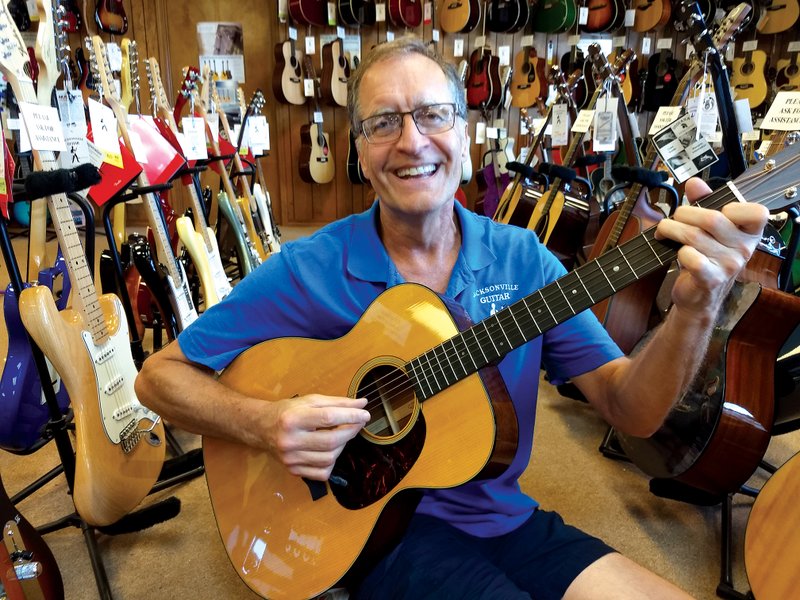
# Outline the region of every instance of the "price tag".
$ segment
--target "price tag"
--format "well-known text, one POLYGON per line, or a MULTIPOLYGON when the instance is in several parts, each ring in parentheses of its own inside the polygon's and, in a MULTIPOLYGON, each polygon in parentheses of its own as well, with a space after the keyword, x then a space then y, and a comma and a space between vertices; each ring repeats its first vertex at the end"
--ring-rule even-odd
POLYGON ((437 29, 433 29, 432 32, 432 41, 436 43, 440 42, 440 31, 437 29))
POLYGON ((192 117, 184 117, 181 122, 183 134, 182 147, 185 158, 189 160, 203 160, 208 158, 206 143, 205 125, 202 118, 192 117))
POLYGON ((593 121, 593 134, 592 138, 593 148, 594 152, 601 152, 612 151, 616 149, 617 133, 617 98, 609 98, 606 96, 602 102, 598 102, 593 121))
POLYGON ((313 56, 315 53, 316 41, 314 36, 307 36, 304 43, 305 45, 305 54, 313 56))
POLYGON ((462 37, 458 37, 454 39, 454 57, 458 58, 464 56, 464 43, 462 37))
POLYGON ((752 118, 752 113, 747 99, 741 99, 737 100, 734 100, 734 110, 738 126, 741 133, 753 132, 754 128, 752 118))
POLYGON ((617 48, 624 47, 625 45, 625 36, 615 36, 613 37, 612 38, 612 46, 617 48))
POLYGON ((120 46, 113 42, 107 42, 105 46, 110 70, 116 72, 120 72, 122 67, 122 55, 120 46))
POLYGON ((315 124, 319 124, 323 123, 323 113, 320 111, 314 111, 313 116, 313 121, 315 124))
POLYGON ((499 139, 499 133, 498 128, 494 127, 486 127, 486 138, 491 139, 499 139))
POLYGON ((789 43, 787 48, 788 52, 799 52, 800 50, 800 41, 793 41, 789 43))
POLYGON ((427 25, 431 24, 432 20, 432 12, 433 14, 432 2, 428 1, 424 3, 423 12, 423 24, 427 25))
POLYGON ((506 66, 510 65, 510 46, 505 45, 499 47, 498 50, 499 66, 506 66))
POLYGON ((760 130, 754 129, 753 131, 747 132, 742 133, 742 142, 757 141, 760 139, 761 134, 760 130))
POLYGON ((572 133, 586 133, 592 124, 595 111, 592 109, 582 109, 579 113, 571 129, 572 133))
POLYGON ((642 38, 642 53, 645 55, 649 55, 651 52, 651 40, 650 38, 646 36, 642 38))
POLYGON ((290 40, 292 40, 296 41, 298 38, 298 32, 296 27, 289 27, 288 29, 288 33, 290 40))
POLYGON ((553 105, 551 129, 551 141, 553 145, 562 146, 568 144, 568 133, 569 119, 567 105, 562 103, 553 105))
POLYGON ((315 87, 313 79, 304 79, 303 83, 304 85, 304 97, 313 97, 315 94, 315 87))
POLYGON ((735 45, 736 44, 732 43, 726 47, 725 54, 725 58, 726 62, 731 62, 734 60, 735 56, 735 45))
POLYGON ((337 26, 336 30, 337 32, 337 38, 344 40, 346 36, 345 28, 342 26, 337 26))
POLYGON ((575 35, 570 35, 568 39, 568 44, 571 46, 578 46, 580 42, 581 38, 579 34, 573 34, 575 35))
POLYGON ((380 23, 386 21, 386 7, 385 3, 377 3, 375 7, 376 13, 376 22, 380 23))
POLYGON ((661 106, 658 111, 648 132, 648 135, 652 135, 660 130, 674 121, 680 116, 682 109, 680 106, 675 107, 671 106, 661 106))
POLYGON ((578 25, 586 25, 588 21, 589 12, 589 8, 586 6, 584 6, 579 8, 578 25))
POLYGON ((486 139, 486 130, 487 128, 485 122, 480 121, 475 124, 475 143, 479 145, 485 143, 486 139))
POLYGON ((629 9, 625 11, 624 26, 628 28, 634 27, 636 13, 635 9, 629 9))
POLYGON ((328 21, 328 25, 332 26, 336 26, 336 16, 337 12, 336 7, 336 2, 328 2, 327 5, 328 21))
POLYGON ((118 124, 112 109, 98 102, 89 97, 88 103, 90 120, 94 143, 103 154, 103 161, 119 168, 123 168, 123 163, 117 131, 118 124))
POLYGON ((532 35, 524 35, 521 39, 520 45, 524 47, 527 46, 533 46, 534 40, 534 36, 532 35))
POLYGON ((54 107, 25 102, 20 102, 19 106, 32 148, 41 151, 51 151, 58 152, 66 149, 63 133, 63 128, 59 119, 58 110, 54 107))
POLYGON ((755 51, 758 47, 758 40, 748 40, 743 42, 742 47, 743 52, 755 51))
POLYGON ((659 38, 656 43, 656 48, 660 50, 666 49, 668 50, 672 48, 673 44, 672 38, 659 38))
POLYGON ((486 45, 486 37, 482 35, 483 36, 476 36, 474 46, 476 48, 480 48, 486 45))

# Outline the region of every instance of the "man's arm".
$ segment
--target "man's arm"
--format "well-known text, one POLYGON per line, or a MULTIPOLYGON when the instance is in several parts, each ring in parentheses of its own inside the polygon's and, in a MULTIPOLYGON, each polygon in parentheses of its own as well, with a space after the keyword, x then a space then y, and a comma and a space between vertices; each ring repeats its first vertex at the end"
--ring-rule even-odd
POLYGON ((355 436, 369 419, 369 411, 363 410, 366 400, 313 395, 271 402, 238 394, 218 381, 212 370, 192 362, 182 352, 176 341, 147 359, 135 382, 135 390, 140 401, 171 423, 190 432, 229 440, 270 452, 294 474, 315 479, 326 480, 345 443, 355 436))
MULTIPOLYGON (((718 211, 689 207, 679 207, 673 218, 661 220, 657 228, 657 237, 673 239, 684 245, 677 254, 681 269, 672 290, 673 305, 665 321, 642 350, 632 358, 620 358, 586 374, 574 378, 574 382, 611 425, 628 434, 645 437, 651 435, 659 428, 670 409, 693 379, 706 352, 717 314, 736 277, 749 259, 760 239, 768 214, 764 207, 758 204, 732 203, 718 211)), ((686 194, 692 200, 696 200, 711 191, 700 179, 692 179, 687 183, 686 194)))

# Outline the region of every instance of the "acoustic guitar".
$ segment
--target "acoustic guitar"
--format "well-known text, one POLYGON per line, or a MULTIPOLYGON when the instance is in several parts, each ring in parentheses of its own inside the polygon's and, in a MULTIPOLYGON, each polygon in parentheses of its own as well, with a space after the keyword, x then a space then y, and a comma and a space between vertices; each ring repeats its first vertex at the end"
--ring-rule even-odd
POLYGON ((482 5, 480 0, 440 0, 440 4, 438 8, 438 13, 441 27, 444 32, 449 33, 468 33, 475 29, 480 22, 482 5))
POLYGON ((670 0, 634 0, 632 8, 636 11, 633 30, 639 32, 644 32, 653 30, 662 27, 668 23, 671 17, 672 9, 670 0))
POLYGON ((577 20, 577 8, 575 0, 543 0, 534 7, 531 17, 532 26, 534 31, 548 33, 560 33, 565 32, 575 27, 577 20))
POLYGON ((532 107, 540 99, 544 99, 549 90, 546 78, 545 60, 539 58, 533 46, 524 46, 515 56, 511 82, 511 92, 512 96, 511 105, 517 107, 532 107))
POLYGON ((500 82, 499 57, 493 54, 491 48, 484 46, 473 51, 470 57, 468 74, 466 81, 466 90, 467 104, 469 108, 479 110, 493 109, 498 106, 502 93, 502 87, 500 82))
POLYGON ((744 538, 744 556, 745 568, 752 593, 757 600, 781 600, 792 598, 800 587, 800 574, 797 568, 797 557, 800 550, 800 513, 797 506, 797 499, 800 492, 800 454, 795 454, 770 477, 758 493, 749 515, 744 538))
POLYGON ((677 63, 671 50, 663 49, 649 57, 646 76, 644 81, 642 106, 643 110, 656 111, 673 97, 678 87, 679 81, 676 71, 677 63))
MULTIPOLYGON (((97 0, 95 12, 95 22, 99 30, 105 33, 116 35, 122 35, 126 33, 128 29, 128 21, 124 6, 123 0, 97 0)), ((90 0, 83 0, 87 2, 90 0)))
POLYGON ((766 101, 768 93, 768 87, 766 76, 767 53, 759 49, 744 51, 744 56, 734 57, 730 80, 736 99, 746 99, 750 106, 751 110, 755 110, 766 101))
POLYGON ((347 82, 350 76, 350 66, 348 58, 344 51, 343 40, 338 38, 322 46, 322 53, 321 93, 323 98, 329 105, 346 107, 347 103, 347 82))
POLYGON ((776 65, 777 72, 775 79, 775 86, 777 91, 795 91, 800 89, 800 51, 790 52, 789 58, 779 59, 776 65))
POLYGON ((295 40, 291 38, 275 45, 274 51, 275 63, 272 80, 272 89, 276 99, 281 103, 299 105, 305 104, 306 99, 304 92, 301 65, 303 55, 301 51, 297 49, 295 40))
POLYGON ((422 0, 388 0, 388 13, 390 21, 394 27, 415 28, 422 24, 423 16, 423 9, 422 0))
POLYGON ((595 33, 616 30, 624 24, 624 20, 626 7, 622 0, 586 0, 585 3, 588 13, 586 24, 580 26, 582 31, 589 33, 595 33))
POLYGON ((783 32, 792 28, 798 20, 800 13, 800 3, 796 0, 770 0, 762 5, 766 18, 760 20, 756 26, 757 31, 762 34, 773 34, 783 32))
POLYGON ((288 9, 290 18, 297 24, 311 26, 324 27, 328 25, 328 4, 327 0, 289 0, 289 4, 288 9))
POLYGON ((301 144, 299 160, 299 168, 301 179, 308 183, 326 184, 333 180, 335 174, 333 158, 328 134, 324 132, 322 114, 317 99, 320 94, 318 81, 316 77, 311 57, 305 56, 305 66, 307 77, 313 80, 315 92, 314 98, 315 110, 311 122, 301 127, 301 144))
POLYGON ((0 596, 9 600, 64 600, 64 591, 62 577, 55 559, 49 547, 36 530, 14 506, 9 498, 0 477, 0 596))
POLYGON ((527 24, 530 14, 530 6, 527 0, 489 0, 486 6, 486 28, 490 31, 500 33, 515 33, 519 31, 527 24))
MULTIPOLYGON (((292 475, 269 453, 235 443, 205 436, 203 443, 207 481, 220 536, 236 572, 253 591, 269 598, 310 598, 339 583, 353 569, 386 551, 387 531, 405 520, 416 504, 406 500, 419 489, 453 487, 491 471, 493 477, 513 456, 516 445, 516 421, 512 405, 480 376, 504 355, 643 276, 675 260, 678 246, 656 240, 652 228, 606 255, 584 265, 481 322, 459 332, 454 316, 440 296, 417 284, 400 284, 382 293, 347 334, 334 340, 287 338, 265 341, 240 354, 223 372, 219 381, 236 391, 269 402, 310 392, 367 398, 372 417, 363 431, 345 446, 328 481, 310 481, 292 475)), ((716 210, 742 196, 777 211, 794 201, 784 196, 800 175, 800 146, 775 155, 771 170, 759 165, 732 183, 737 192, 726 186, 699 203, 716 210)), ((750 369, 738 369, 743 378, 752 379, 750 369)), ((786 317, 772 322, 785 331, 786 317)))
POLYGON ((342 23, 348 26, 355 27, 362 25, 374 25, 376 22, 376 9, 374 1, 362 0, 338 0, 337 6, 339 18, 342 23))

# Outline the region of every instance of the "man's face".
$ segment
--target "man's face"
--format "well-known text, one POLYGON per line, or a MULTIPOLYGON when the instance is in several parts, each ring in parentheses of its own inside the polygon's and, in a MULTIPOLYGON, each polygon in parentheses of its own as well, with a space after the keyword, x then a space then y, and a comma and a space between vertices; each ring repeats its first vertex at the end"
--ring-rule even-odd
MULTIPOLYGON (((423 135, 418 131, 410 115, 403 117, 403 128, 399 139, 385 144, 368 143, 362 134, 358 139, 359 159, 363 169, 381 200, 383 205, 390 209, 413 213, 424 213, 440 207, 451 201, 460 182, 463 161, 467 156, 468 148, 465 121, 457 116, 454 129, 433 135, 423 135)), ((377 63, 364 75, 359 94, 361 119, 389 112, 408 112, 427 105, 454 101, 443 72, 435 62, 420 54, 409 54, 377 63)))

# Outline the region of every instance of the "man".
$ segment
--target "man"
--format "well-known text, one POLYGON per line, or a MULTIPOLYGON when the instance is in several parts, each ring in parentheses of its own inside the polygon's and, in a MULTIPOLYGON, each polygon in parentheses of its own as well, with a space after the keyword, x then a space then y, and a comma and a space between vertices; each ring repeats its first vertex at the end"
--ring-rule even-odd
MULTIPOLYGON (((307 239, 291 244, 238 284, 231 295, 183 332, 177 341, 147 360, 135 386, 140 399, 175 425, 205 435, 229 439, 270 453, 294 475, 326 481, 345 443, 359 433, 370 417, 363 400, 313 394, 269 403, 232 392, 212 377, 245 349, 265 339, 287 336, 334 339, 348 332, 371 303, 384 289, 403 282, 417 282, 463 306, 476 323, 564 274, 563 268, 530 231, 495 223, 464 210, 453 199, 468 151, 465 95, 456 72, 419 41, 404 38, 374 48, 349 82, 349 106, 352 129, 358 132, 359 160, 379 199, 370 210, 329 225, 307 239)), ((498 478, 425 493, 403 539, 352 592, 362 598, 683 598, 685 593, 593 538, 563 523, 558 515, 537 509, 536 502, 521 492, 517 480, 530 458, 540 363, 555 383, 570 378, 611 425, 634 436, 654 433, 700 362, 718 309, 732 281, 754 249, 768 216, 762 206, 736 203, 718 212, 686 206, 658 225, 658 236, 687 244, 678 252, 682 269, 672 292, 674 307, 650 343, 633 360, 623 356, 588 310, 508 354, 498 365, 515 406, 519 427, 518 447, 511 466, 498 478)), ((695 198, 709 191, 700 181, 692 181, 686 193, 695 198)))

